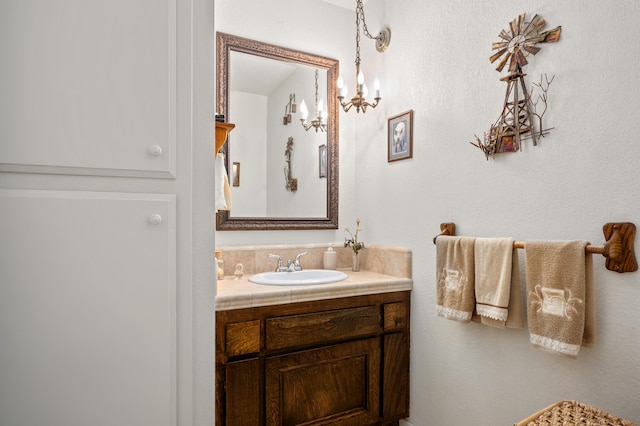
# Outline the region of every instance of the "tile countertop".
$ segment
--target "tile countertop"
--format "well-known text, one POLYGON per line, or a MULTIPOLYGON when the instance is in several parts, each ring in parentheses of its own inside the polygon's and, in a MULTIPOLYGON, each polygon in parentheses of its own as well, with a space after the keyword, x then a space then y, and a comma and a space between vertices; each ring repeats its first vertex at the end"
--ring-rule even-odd
POLYGON ((345 280, 328 284, 293 286, 278 286, 254 284, 248 281, 249 274, 238 280, 231 276, 217 282, 217 294, 215 300, 216 310, 220 311, 253 307, 319 300, 390 292, 411 290, 413 283, 412 279, 392 276, 374 272, 362 270, 358 272, 352 272, 350 268, 338 270, 345 272, 349 277, 345 280))

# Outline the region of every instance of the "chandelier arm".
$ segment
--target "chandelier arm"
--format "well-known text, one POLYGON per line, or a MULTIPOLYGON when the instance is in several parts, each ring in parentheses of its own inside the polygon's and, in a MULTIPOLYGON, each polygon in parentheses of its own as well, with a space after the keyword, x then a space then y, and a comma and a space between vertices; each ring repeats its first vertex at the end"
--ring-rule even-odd
POLYGON ((341 106, 342 106, 344 111, 347 112, 350 110, 353 105, 353 103, 351 102, 345 103, 344 101, 340 101, 341 106))

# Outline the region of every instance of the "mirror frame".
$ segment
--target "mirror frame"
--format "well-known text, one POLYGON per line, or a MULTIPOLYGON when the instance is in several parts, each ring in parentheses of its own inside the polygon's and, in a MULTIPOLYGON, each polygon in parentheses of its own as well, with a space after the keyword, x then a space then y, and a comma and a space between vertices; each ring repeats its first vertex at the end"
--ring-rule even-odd
MULTIPOLYGON (((231 217, 228 211, 217 211, 216 230, 289 230, 338 229, 338 199, 339 191, 338 180, 339 172, 338 109, 337 88, 334 83, 339 76, 339 61, 337 60, 225 33, 216 32, 216 111, 228 118, 229 80, 230 52, 235 51, 276 60, 301 64, 327 71, 327 167, 326 216, 317 218, 281 217, 231 217)), ((233 143, 232 131, 221 150, 225 157, 226 167, 229 171, 229 152, 233 143)))

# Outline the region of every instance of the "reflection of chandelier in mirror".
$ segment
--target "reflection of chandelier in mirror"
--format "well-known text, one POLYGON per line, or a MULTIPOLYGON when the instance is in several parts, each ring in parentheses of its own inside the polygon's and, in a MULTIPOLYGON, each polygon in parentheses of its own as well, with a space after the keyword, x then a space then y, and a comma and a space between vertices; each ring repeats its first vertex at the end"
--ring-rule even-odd
POLYGON ((301 122, 306 131, 313 127, 317 133, 319 131, 326 131, 326 122, 325 122, 327 115, 322 99, 318 100, 318 71, 316 68, 315 75, 315 117, 308 123, 307 120, 309 112, 304 99, 302 101, 300 106, 301 118, 301 122))
POLYGON ((291 122, 292 119, 291 114, 296 112, 295 93, 289 95, 289 101, 287 105, 285 107, 285 113, 283 117, 283 125, 286 125, 291 122))
POLYGON ((363 32, 368 38, 376 40, 376 49, 381 53, 386 50, 390 42, 391 32, 389 27, 382 28, 376 37, 372 36, 369 32, 366 25, 362 0, 356 0, 356 61, 355 59, 356 71, 357 91, 355 96, 348 102, 343 101, 348 93, 348 87, 340 75, 337 81, 337 86, 339 90, 338 100, 346 113, 355 105, 356 113, 361 111, 365 113, 367 107, 375 108, 381 99, 380 94, 380 83, 377 77, 374 81, 374 88, 375 92, 374 103, 367 102, 368 89, 364 81, 364 76, 360 69, 360 20, 362 20, 363 32))

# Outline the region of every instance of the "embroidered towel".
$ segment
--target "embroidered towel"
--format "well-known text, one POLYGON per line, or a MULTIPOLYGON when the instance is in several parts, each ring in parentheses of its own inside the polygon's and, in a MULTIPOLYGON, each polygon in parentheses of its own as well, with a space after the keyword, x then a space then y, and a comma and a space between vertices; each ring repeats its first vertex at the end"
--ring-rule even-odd
POLYGON ((592 259, 590 254, 585 254, 586 241, 527 241, 525 245, 525 258, 527 297, 527 314, 530 337, 530 342, 541 349, 571 357, 576 357, 582 345, 592 346, 595 336, 595 307, 593 295, 592 259))
POLYGON ((479 316, 507 322, 508 310, 510 297, 513 242, 513 238, 476 238, 474 249, 476 311, 479 316))
POLYGON ((438 315, 450 319, 463 322, 470 321, 474 308, 474 246, 475 238, 470 237, 440 236, 436 240, 437 298, 436 310, 438 315))
POLYGON ((524 314, 522 296, 522 291, 520 273, 519 257, 517 249, 512 249, 511 281, 508 314, 507 321, 496 320, 485 316, 480 316, 476 314, 472 317, 472 321, 477 322, 482 324, 499 328, 524 328, 524 314))

